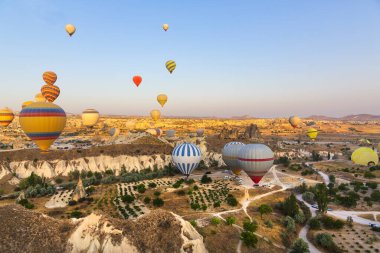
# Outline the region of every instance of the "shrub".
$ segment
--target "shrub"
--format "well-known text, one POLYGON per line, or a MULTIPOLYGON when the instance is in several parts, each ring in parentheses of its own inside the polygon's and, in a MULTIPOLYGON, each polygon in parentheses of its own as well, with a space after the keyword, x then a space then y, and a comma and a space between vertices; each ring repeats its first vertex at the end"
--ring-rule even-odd
POLYGON ((193 210, 197 210, 201 208, 201 207, 199 203, 192 202, 190 205, 193 210))
POLYGON ((314 218, 311 218, 309 223, 310 227, 310 229, 315 230, 319 230, 321 228, 321 224, 320 220, 316 217, 312 217, 314 218))
POLYGON ((226 199, 227 204, 231 206, 237 206, 238 204, 238 202, 236 198, 231 194, 229 194, 226 199))
POLYGON ((213 205, 214 208, 216 208, 220 207, 221 203, 218 201, 219 202, 215 202, 213 205))
POLYGON ((379 190, 375 190, 371 193, 371 197, 372 201, 376 202, 380 202, 380 192, 379 190))
POLYGON ((63 179, 58 177, 59 178, 56 178, 54 179, 55 183, 60 184, 63 182, 63 179))
POLYGON ((32 172, 30 176, 22 180, 19 184, 20 189, 24 190, 32 186, 33 187, 39 185, 43 185, 44 183, 41 177, 37 175, 33 172, 32 172))
POLYGON ((315 242, 319 245, 327 250, 329 251, 327 252, 337 253, 342 252, 334 242, 331 235, 326 233, 320 233, 315 236, 315 242))
POLYGON ((299 211, 301 212, 297 213, 294 217, 294 220, 299 224, 304 224, 306 219, 305 218, 305 214, 304 216, 303 212, 299 211))
POLYGON ((339 229, 343 228, 344 224, 345 223, 341 220, 337 219, 336 220, 333 218, 325 215, 321 217, 320 220, 325 228, 330 229, 339 229))
POLYGON ((32 209, 34 208, 34 204, 30 203, 26 198, 22 199, 17 203, 24 207, 28 209, 32 209))
POLYGON ((211 183, 212 181, 212 179, 211 178, 206 175, 208 174, 204 174, 201 179, 201 183, 204 184, 211 183))
POLYGON ((281 156, 283 157, 278 157, 280 158, 276 159, 274 163, 277 164, 281 164, 285 167, 288 167, 290 164, 290 159, 288 157, 284 156, 281 156))
POLYGON ((250 221, 244 221, 243 226, 244 230, 251 232, 255 232, 256 231, 258 227, 258 223, 254 220, 250 221))
POLYGON ((213 217, 211 220, 211 224, 216 225, 220 224, 221 222, 221 220, 217 217, 213 217))
POLYGON ((293 243, 292 247, 291 245, 290 253, 310 253, 308 244, 303 240, 304 239, 299 238, 293 243))
POLYGON ((364 173, 364 177, 370 179, 376 178, 376 175, 371 172, 367 171, 364 173))
POLYGON ((163 200, 160 198, 155 198, 153 201, 153 205, 156 207, 160 207, 164 205, 164 200, 163 200))
POLYGON ((199 186, 195 185, 194 184, 193 190, 197 191, 198 189, 199 191, 199 186))
POLYGON ((236 223, 236 218, 231 216, 226 218, 226 223, 227 225, 231 225, 236 223))
POLYGON ((70 217, 73 218, 79 218, 83 217, 83 213, 79 211, 75 210, 76 211, 72 211, 70 214, 70 217))
POLYGON ((129 204, 133 202, 134 202, 135 198, 135 197, 131 195, 126 194, 122 196, 121 199, 122 201, 127 203, 129 204))
POLYGON ((289 233, 291 233, 295 232, 296 226, 294 219, 289 216, 286 216, 283 220, 283 224, 286 229, 289 233))
POLYGON ((243 231, 240 236, 240 238, 246 246, 255 248, 257 244, 258 240, 256 236, 256 235, 249 231, 243 231))
MULTIPOLYGON (((158 197, 161 195, 161 192, 159 191, 155 191, 154 194, 157 198, 158 197)), ((183 192, 184 194, 182 195, 185 195, 185 192, 183 192)))
POLYGON ((314 193, 313 193, 309 191, 305 192, 302 195, 303 200, 310 204, 314 204, 315 202, 315 197, 314 193))
POLYGON ((149 188, 156 188, 157 184, 153 182, 150 182, 148 185, 149 188))
POLYGON ((137 191, 142 194, 143 193, 145 193, 146 189, 144 184, 139 184, 137 187, 137 191))
POLYGON ((190 223, 193 227, 197 227, 197 223, 196 220, 191 220, 190 223))
POLYGON ((261 218, 262 219, 263 214, 268 214, 272 213, 273 210, 272 210, 271 206, 270 206, 266 204, 263 204, 258 207, 258 211, 260 212, 261 218))
POLYGON ((372 189, 376 189, 378 185, 378 183, 374 182, 367 182, 366 185, 367 186, 372 189))
POLYGON ((147 196, 144 198, 144 203, 147 204, 149 204, 151 202, 151 198, 147 196))
POLYGON ((267 226, 265 227, 272 228, 273 228, 273 224, 271 220, 267 220, 263 223, 267 226))

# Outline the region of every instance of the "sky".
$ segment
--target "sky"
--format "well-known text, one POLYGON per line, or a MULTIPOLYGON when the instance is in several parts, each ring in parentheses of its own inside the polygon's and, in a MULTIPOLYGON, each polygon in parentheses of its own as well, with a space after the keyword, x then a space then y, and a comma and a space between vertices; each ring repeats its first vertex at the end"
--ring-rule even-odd
POLYGON ((16 111, 20 110, 22 102, 33 99, 43 85, 42 72, 49 70, 56 72, 58 76, 56 84, 62 90, 59 98, 54 102, 70 113, 79 113, 87 108, 95 108, 102 114, 127 115, 149 115, 150 110, 161 108, 155 97, 162 92, 168 95, 168 102, 161 111, 163 116, 208 116, 225 117, 247 115, 254 117, 287 117, 294 114, 302 117, 316 114, 335 116, 363 113, 379 114, 380 80, 380 0, 374 0, 160 0, 107 0, 67 0, 63 1, 41 0, 0 0, 0 23, 2 24, 0 38, 0 107, 8 107, 16 111), (165 67, 166 60, 174 60, 178 65, 171 76, 165 67), (68 36, 64 28, 67 23, 75 24, 77 31, 72 37, 68 36), (138 89, 132 82, 133 75, 141 75, 143 80, 138 89), (166 33, 162 28, 163 23, 169 23, 169 29, 166 33))

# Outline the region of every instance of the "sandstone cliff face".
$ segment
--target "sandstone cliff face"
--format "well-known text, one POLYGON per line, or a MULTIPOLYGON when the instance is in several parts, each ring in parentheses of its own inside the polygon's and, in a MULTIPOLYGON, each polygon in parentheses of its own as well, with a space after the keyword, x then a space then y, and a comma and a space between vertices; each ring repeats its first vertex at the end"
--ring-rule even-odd
MULTIPOLYGON (((118 175, 123 167, 128 171, 140 171, 147 168, 155 169, 153 168, 161 169, 170 164, 172 160, 171 155, 132 156, 124 155, 114 157, 103 155, 95 157, 87 157, 70 160, 32 161, 0 162, 0 179, 9 174, 15 173, 18 178, 26 178, 33 172, 41 176, 48 178, 53 178, 59 176, 67 176, 70 171, 78 170, 81 171, 103 172, 108 169, 114 170, 116 175, 118 175)), ((220 154, 209 152, 211 153, 205 152, 203 155, 206 166, 217 162, 220 167, 223 163, 220 154)))
POLYGON ((124 252, 133 253, 148 253, 152 252, 159 253, 207 253, 202 237, 190 224, 179 216, 163 210, 155 210, 134 221, 110 218, 106 216, 93 213, 86 217, 78 220, 57 220, 33 211, 28 210, 18 205, 0 206, 0 215, 5 218, 4 226, 0 226, 0 252, 31 252, 46 253, 50 252, 63 253, 120 253, 124 252))

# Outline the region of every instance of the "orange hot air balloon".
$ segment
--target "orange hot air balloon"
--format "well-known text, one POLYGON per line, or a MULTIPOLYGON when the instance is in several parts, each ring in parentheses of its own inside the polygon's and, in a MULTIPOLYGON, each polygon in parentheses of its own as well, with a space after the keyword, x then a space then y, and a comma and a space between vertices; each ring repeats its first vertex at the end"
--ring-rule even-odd
POLYGON ((33 101, 27 101, 22 103, 22 108, 23 108, 33 103, 33 101))
POLYGON ((52 85, 56 82, 57 78, 57 76, 54 72, 50 71, 47 71, 43 73, 43 80, 44 80, 46 84, 51 85, 52 85))
POLYGON ((59 95, 60 94, 60 90, 58 86, 52 85, 45 85, 41 88, 41 92, 44 97, 50 102, 54 102, 59 95))
POLYGON ((14 113, 8 108, 2 108, 4 109, 0 109, 0 126, 6 127, 13 121, 14 117, 14 113))
POLYGON ((134 76, 133 79, 133 81, 137 87, 141 84, 142 80, 142 77, 140 76, 134 76))

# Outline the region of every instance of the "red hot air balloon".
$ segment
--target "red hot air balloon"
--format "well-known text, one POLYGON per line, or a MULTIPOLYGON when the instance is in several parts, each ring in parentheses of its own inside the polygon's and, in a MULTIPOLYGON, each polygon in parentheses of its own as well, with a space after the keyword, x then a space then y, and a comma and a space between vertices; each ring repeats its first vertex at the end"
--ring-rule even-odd
POLYGON ((141 84, 142 80, 142 77, 140 76, 134 76, 133 79, 133 81, 137 87, 141 84))

